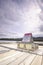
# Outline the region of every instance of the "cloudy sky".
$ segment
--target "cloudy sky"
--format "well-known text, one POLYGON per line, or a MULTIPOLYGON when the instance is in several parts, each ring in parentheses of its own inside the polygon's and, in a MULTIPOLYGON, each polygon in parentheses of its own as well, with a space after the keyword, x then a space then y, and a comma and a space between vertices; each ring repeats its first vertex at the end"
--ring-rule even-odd
POLYGON ((24 33, 27 33, 30 32, 33 33, 34 36, 36 36, 38 34, 38 36, 40 35, 40 36, 43 36, 43 0, 0 0, 0 37, 22 37, 24 33), (40 34, 41 34, 41 35, 40 34))

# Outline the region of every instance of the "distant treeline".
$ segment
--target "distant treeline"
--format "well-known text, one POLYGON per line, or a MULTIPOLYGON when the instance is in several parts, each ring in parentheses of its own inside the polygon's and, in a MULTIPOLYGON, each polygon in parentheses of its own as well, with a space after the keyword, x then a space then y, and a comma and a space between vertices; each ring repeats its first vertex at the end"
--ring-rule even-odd
POLYGON ((33 37, 33 40, 36 41, 43 41, 43 37, 33 37))
MULTIPOLYGON (((0 38, 0 40, 12 41, 22 41, 23 38, 0 38)), ((43 37, 33 37, 33 40, 36 41, 43 41, 43 37)))
POLYGON ((22 41, 22 38, 0 38, 0 40, 12 41, 22 41))

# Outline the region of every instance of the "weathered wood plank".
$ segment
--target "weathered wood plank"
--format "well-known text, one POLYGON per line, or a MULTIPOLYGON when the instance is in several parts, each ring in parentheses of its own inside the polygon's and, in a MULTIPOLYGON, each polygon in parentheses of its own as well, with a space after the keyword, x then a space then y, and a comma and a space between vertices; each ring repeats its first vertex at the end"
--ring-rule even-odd
POLYGON ((41 65, 42 57, 42 56, 37 55, 35 59, 34 60, 30 65, 41 65))

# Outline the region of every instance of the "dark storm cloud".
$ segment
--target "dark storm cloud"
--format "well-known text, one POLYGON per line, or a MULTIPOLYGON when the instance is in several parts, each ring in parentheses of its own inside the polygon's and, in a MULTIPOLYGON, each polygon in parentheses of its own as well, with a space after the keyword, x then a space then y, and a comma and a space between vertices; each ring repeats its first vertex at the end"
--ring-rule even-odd
POLYGON ((11 1, 15 2, 19 4, 24 3, 25 0, 13 0, 11 1))
MULTIPOLYGON (((26 31, 26 32, 30 30, 31 31, 31 30, 36 30, 34 29, 35 28, 35 26, 38 26, 36 22, 34 22, 35 21, 35 19, 37 19, 37 18, 35 18, 35 16, 37 12, 37 7, 34 5, 35 3, 34 3, 34 0, 0 0, 0 30, 2 33, 6 33, 7 36, 7 33, 9 33, 10 32, 13 35, 12 33, 17 32, 18 33, 18 32, 21 33, 21 32, 25 32, 26 31), (32 21, 33 21, 33 25, 32 25, 32 21), (34 10, 36 10, 34 11, 34 10), (32 28, 30 29, 30 28, 32 28), (34 19, 34 20, 33 19, 34 19), (36 23, 36 24, 35 23, 36 23), (30 24, 31 24, 31 25, 30 24), (29 28, 29 29, 28 29, 29 28)), ((3 34, 0 35, 5 36, 3 34)), ((36 21, 38 21, 36 20, 36 21)), ((10 35, 10 36, 12 36, 10 35)), ((37 17, 37 16, 36 16, 37 17)))
POLYGON ((43 11, 43 0, 37 0, 38 4, 43 11))
POLYGON ((18 5, 18 9, 19 8, 22 10, 29 8, 29 6, 32 4, 30 3, 35 1, 32 0, 12 0, 12 2, 17 4, 18 5))
POLYGON ((10 8, 12 8, 8 5, 10 4, 8 0, 1 0, 0 3, 1 1, 0 7, 1 13, 0 11, 1 15, 0 18, 2 15, 2 19, 3 17, 6 18, 11 19, 12 17, 11 18, 12 13, 10 8))
POLYGON ((40 1, 43 3, 43 0, 40 1))
POLYGON ((43 32, 43 25, 40 26, 40 31, 43 32))
MULTIPOLYGON (((1 36, 5 36, 3 33, 6 33, 7 36, 7 33, 12 32, 12 33, 17 32, 19 32, 20 33, 23 29, 24 24, 21 22, 24 22, 24 18, 23 20, 24 16, 24 12, 29 9, 29 5, 31 1, 32 0, 0 0, 0 33, 2 32, 2 34, 0 34, 0 37, 1 36), (16 22, 17 22, 17 23, 16 24, 16 22)), ((10 34, 10 36, 11 36, 11 35, 10 34)))
POLYGON ((16 4, 21 5, 25 4, 26 6, 26 2, 28 4, 32 1, 30 0, 13 0, 11 1, 18 3, 16 4))
POLYGON ((21 15, 23 14, 20 13, 21 11, 18 5, 16 3, 15 5, 15 1, 13 4, 12 0, 1 0, 0 3, 1 1, 0 8, 1 6, 0 11, 1 11, 0 14, 1 12, 0 18, 3 17, 6 19, 8 19, 12 21, 12 22, 16 22, 20 20, 21 19, 21 15))
MULTIPOLYGON (((5 24, 8 24, 11 23, 10 21, 12 21, 12 24, 13 22, 18 22, 18 21, 21 21, 22 18, 22 15, 23 15, 23 11, 22 11, 22 8, 25 9, 27 5, 27 9, 30 2, 30 0, 0 0, 0 21, 2 22, 0 24, 5 25, 5 24), (6 21, 9 20, 9 23, 6 21), (25 5, 25 6, 24 5, 25 5), (24 6, 24 7, 23 7, 24 6), (22 7, 22 8, 21 8, 22 7)), ((25 11, 25 10, 24 11, 25 11)))
POLYGON ((0 8, 3 8, 4 9, 5 4, 9 1, 7 0, 0 0, 0 8))
POLYGON ((43 11, 41 11, 39 15, 41 21, 43 22, 43 11))
POLYGON ((21 21, 19 20, 22 19, 22 16, 25 10, 29 9, 29 5, 31 1, 32 2, 31 0, 0 0, 0 14, 1 12, 0 18, 4 19, 2 18, 10 20, 13 22, 21 21))
POLYGON ((0 37, 5 37, 6 35, 7 34, 0 33, 0 37))

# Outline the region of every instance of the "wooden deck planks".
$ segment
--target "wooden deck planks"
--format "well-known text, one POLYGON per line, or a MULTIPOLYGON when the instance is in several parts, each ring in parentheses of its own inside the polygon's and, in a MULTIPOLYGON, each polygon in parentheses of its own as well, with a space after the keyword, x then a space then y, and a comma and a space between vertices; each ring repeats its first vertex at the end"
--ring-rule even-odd
POLYGON ((23 61, 24 62, 18 65, 30 65, 31 62, 35 59, 36 55, 32 54, 30 54, 30 56, 26 59, 23 61))
POLYGON ((30 65, 41 65, 42 57, 42 56, 37 55, 35 59, 34 60, 30 65))
POLYGON ((24 53, 26 54, 22 54, 24 55, 22 56, 16 60, 9 64, 7 65, 18 65, 24 61, 30 54, 26 53, 28 54, 24 53))

